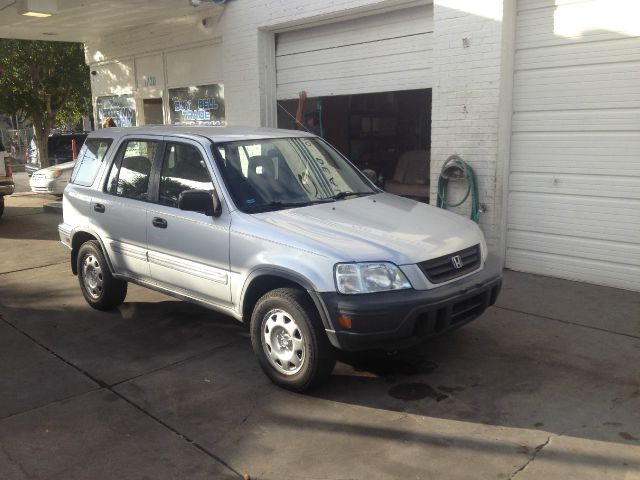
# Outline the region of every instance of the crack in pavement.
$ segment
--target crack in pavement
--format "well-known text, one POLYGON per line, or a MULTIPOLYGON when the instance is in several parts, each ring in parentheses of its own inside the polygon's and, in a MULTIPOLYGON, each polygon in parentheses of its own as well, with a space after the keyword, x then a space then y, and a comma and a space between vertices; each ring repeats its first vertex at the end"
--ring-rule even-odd
MULTIPOLYGON (((223 466, 240 478, 247 478, 218 456, 188 436, 150 412, 143 407, 113 388, 116 385, 122 384, 125 381, 117 383, 112 386, 107 384, 103 381, 95 377, 88 372, 63 357, 39 341, 35 338, 12 323, 0 314, 0 319, 5 323, 46 351, 91 380, 103 389, 107 390, 143 414, 161 425, 188 443, 192 446, 223 466)), ((238 341, 233 341, 223 345, 210 350, 211 351, 231 345, 238 341)), ((194 356, 196 357, 205 354, 201 353, 194 356)), ((174 362, 174 365, 181 362, 174 362)), ((189 359, 184 359, 181 361, 186 361, 189 359)), ((89 392, 84 392, 83 395, 89 392)))
POLYGON ((524 470, 536 459, 538 455, 545 447, 549 445, 554 437, 561 436, 562 434, 557 435, 549 435, 546 441, 536 447, 526 462, 512 473, 508 478, 508 480, 511 480, 524 470))
POLYGON ((603 328, 592 326, 566 320, 556 318, 534 313, 519 310, 511 308, 494 305, 493 308, 540 318, 557 322, 589 329, 611 334, 616 335, 627 337, 635 339, 640 340, 640 336, 616 331, 610 330, 603 328))
POLYGON ((0 443, 0 450, 9 461, 10 462, 17 467, 24 476, 28 479, 30 479, 35 478, 28 472, 27 472, 23 465, 18 461, 13 458, 5 449, 0 443))
POLYGON ((51 266, 60 265, 68 263, 68 259, 64 261, 54 263, 31 267, 20 269, 4 272, 0 272, 0 275, 5 275, 9 274, 22 272, 32 270, 49 267, 51 266))

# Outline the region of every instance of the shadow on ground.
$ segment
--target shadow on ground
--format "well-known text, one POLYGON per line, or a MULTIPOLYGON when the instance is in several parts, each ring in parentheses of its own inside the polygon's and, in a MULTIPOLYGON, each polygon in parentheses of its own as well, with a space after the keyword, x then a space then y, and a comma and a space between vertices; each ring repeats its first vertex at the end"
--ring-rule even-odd
MULTIPOLYGON (((194 416, 200 420, 195 430, 216 424, 205 419, 202 412, 220 409, 220 400, 235 406, 226 412, 230 424, 242 424, 253 397, 266 399, 262 408, 263 421, 313 429, 360 428, 360 434, 382 434, 373 429, 335 425, 329 420, 289 417, 286 410, 270 409, 270 395, 304 403, 315 399, 391 412, 510 428, 531 429, 610 442, 637 442, 640 410, 640 384, 637 367, 638 341, 622 338, 602 338, 602 333, 584 329, 576 333, 573 326, 494 309, 467 327, 407 351, 393 353, 377 352, 343 354, 330 380, 306 395, 291 394, 271 385, 257 368, 246 330, 235 321, 195 305, 172 300, 156 302, 127 302, 114 312, 106 313, 75 305, 59 309, 42 310, 0 306, 3 320, 88 374, 100 385, 121 385, 122 392, 180 423, 194 416), (232 396, 222 399, 206 378, 232 396)), ((22 304, 23 292, 6 290, 2 293, 22 304)))

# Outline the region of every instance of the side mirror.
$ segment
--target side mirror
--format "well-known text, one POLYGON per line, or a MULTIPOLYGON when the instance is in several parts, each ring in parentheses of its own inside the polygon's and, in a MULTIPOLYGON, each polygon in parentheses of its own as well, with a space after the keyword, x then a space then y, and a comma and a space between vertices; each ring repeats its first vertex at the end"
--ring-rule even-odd
POLYGON ((178 198, 178 206, 180 210, 199 212, 208 216, 217 217, 221 215, 221 202, 216 190, 207 191, 194 189, 181 192, 178 198))

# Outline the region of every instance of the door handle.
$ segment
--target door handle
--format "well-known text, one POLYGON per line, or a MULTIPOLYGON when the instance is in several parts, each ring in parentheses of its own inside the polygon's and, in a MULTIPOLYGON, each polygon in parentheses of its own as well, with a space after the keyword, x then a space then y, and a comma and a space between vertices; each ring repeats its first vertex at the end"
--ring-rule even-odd
POLYGON ((99 213, 104 213, 105 211, 105 207, 103 204, 97 203, 93 206, 94 211, 98 212, 99 213))
POLYGON ((165 219, 158 217, 154 217, 152 221, 152 223, 154 227, 166 229, 168 225, 167 221, 165 219))

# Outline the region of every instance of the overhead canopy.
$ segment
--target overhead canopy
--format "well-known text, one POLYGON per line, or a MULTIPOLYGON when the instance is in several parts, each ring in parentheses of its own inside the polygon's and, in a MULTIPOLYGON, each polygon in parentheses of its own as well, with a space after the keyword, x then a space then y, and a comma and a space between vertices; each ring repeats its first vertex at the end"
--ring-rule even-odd
POLYGON ((204 16, 219 15, 224 7, 203 1, 199 7, 192 7, 190 0, 87 0, 80 2, 73 0, 0 0, 0 38, 7 38, 60 41, 87 42, 119 32, 153 24, 157 26, 183 24, 187 25, 204 16), (46 17, 24 15, 30 11, 34 14, 51 14, 46 17))

